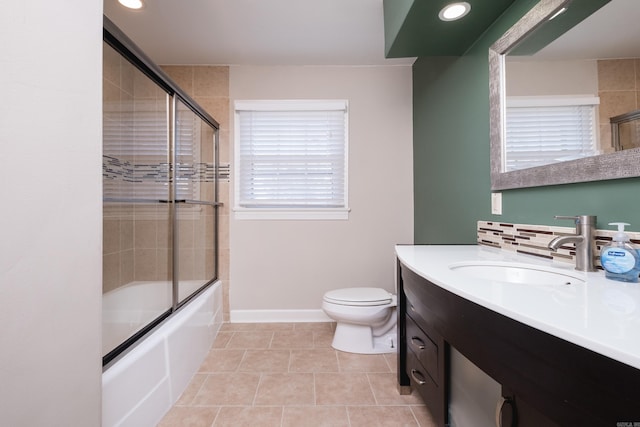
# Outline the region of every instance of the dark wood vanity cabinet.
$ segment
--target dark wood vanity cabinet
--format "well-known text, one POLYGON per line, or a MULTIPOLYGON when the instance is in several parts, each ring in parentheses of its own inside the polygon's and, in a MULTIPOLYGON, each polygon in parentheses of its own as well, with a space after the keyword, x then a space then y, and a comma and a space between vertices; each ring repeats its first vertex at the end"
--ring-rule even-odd
POLYGON ((400 386, 410 386, 418 392, 427 405, 435 421, 440 425, 445 425, 448 421, 448 373, 446 369, 448 365, 448 346, 440 334, 433 328, 428 320, 430 318, 428 310, 421 302, 420 295, 415 292, 416 288, 409 283, 406 287, 401 286, 398 296, 399 300, 399 360, 398 378, 400 386))
MULTIPOLYGON (((398 262, 398 332, 399 340, 398 385, 417 389, 440 427, 448 424, 449 366, 449 346, 453 346, 463 355, 508 390, 516 405, 521 402, 523 407, 543 415, 550 423, 540 425, 616 427, 640 422, 640 370, 516 321, 456 295, 426 280, 398 262)), ((522 418, 516 425, 532 425, 522 418)))

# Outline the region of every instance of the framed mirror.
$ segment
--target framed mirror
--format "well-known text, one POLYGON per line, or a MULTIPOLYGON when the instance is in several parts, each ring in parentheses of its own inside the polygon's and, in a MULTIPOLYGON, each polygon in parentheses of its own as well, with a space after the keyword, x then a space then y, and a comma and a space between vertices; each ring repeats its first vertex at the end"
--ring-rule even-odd
POLYGON ((637 145, 615 142, 613 138, 626 133, 620 132, 615 136, 610 120, 640 110, 640 42, 640 28, 637 24, 637 18, 640 14, 640 0, 541 0, 489 49, 490 85, 491 176, 492 190, 499 190, 623 178, 640 176, 640 149, 637 145), (589 105, 579 120, 589 134, 580 133, 572 134, 572 141, 581 145, 576 151, 568 151, 565 131, 553 127, 558 113, 554 108, 552 119, 533 108, 526 112, 530 127, 536 130, 535 134, 527 133, 525 138, 528 151, 519 157, 513 155, 518 149, 518 128, 514 114, 524 111, 522 107, 536 107, 568 103, 589 105), (621 71, 634 80, 623 91, 614 86, 626 77, 617 73, 621 71), (538 134, 543 130, 553 137, 553 151, 548 150, 549 142, 538 134))

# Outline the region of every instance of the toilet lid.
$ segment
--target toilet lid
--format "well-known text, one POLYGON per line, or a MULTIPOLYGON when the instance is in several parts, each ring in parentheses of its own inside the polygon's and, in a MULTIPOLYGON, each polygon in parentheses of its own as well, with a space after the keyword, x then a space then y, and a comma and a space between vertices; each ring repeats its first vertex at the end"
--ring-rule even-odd
POLYGON ((385 305, 391 303, 392 299, 392 295, 387 291, 380 288, 361 287, 359 288, 346 288, 329 291, 324 296, 324 300, 331 303, 343 305, 362 306, 372 306, 385 305))

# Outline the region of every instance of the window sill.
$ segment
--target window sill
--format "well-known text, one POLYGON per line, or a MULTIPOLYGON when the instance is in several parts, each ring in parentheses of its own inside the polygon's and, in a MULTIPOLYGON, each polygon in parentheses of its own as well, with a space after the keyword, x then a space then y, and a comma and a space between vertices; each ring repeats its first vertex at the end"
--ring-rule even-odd
POLYGON ((233 209, 234 213, 234 218, 238 220, 348 220, 350 208, 303 209, 273 208, 241 208, 237 207, 233 209))

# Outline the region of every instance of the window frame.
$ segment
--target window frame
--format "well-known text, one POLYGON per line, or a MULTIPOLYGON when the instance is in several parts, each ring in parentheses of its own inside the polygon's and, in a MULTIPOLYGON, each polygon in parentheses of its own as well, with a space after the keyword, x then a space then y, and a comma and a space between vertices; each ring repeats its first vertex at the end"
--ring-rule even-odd
POLYGON ((349 204, 348 184, 349 170, 349 107, 348 100, 332 99, 306 99, 302 100, 234 100, 234 160, 233 164, 234 190, 234 201, 233 210, 235 219, 246 220, 347 220, 350 211, 349 204), (319 207, 315 206, 303 207, 262 207, 258 206, 246 207, 239 205, 240 197, 240 143, 240 111, 321 111, 324 110, 344 110, 344 185, 344 207, 319 207))

